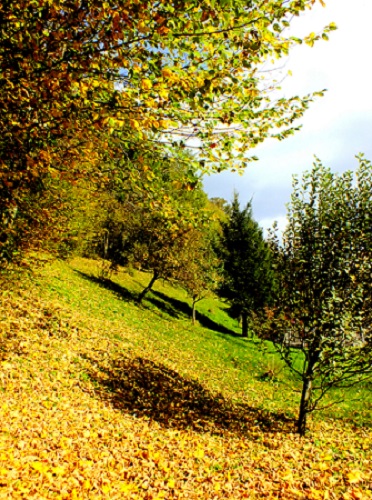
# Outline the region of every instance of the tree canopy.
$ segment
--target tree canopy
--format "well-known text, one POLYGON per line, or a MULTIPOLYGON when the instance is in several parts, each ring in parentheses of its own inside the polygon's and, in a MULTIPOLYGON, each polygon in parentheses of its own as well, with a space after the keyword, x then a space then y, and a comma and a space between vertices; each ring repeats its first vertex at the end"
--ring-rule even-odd
MULTIPOLYGON (((137 163, 146 165, 146 156, 181 158, 192 137, 200 153, 193 159, 203 171, 242 166, 248 161, 246 151, 269 136, 283 138, 295 130, 294 120, 301 117, 312 97, 274 98, 275 81, 262 79, 261 64, 284 55, 300 40, 285 33, 290 18, 312 7, 316 0, 284 1, 280 0, 247 2, 242 0, 146 2, 135 0, 58 0, 54 2, 26 0, 17 1, 5 0, 0 7, 2 29, 0 33, 0 174, 0 207, 2 260, 11 259, 10 241, 14 242, 15 250, 34 241, 37 229, 47 222, 51 212, 37 201, 46 191, 50 181, 76 182, 80 178, 89 179, 96 186, 130 168, 133 151, 137 153, 137 163)), ((56 193, 49 205, 63 204, 63 195, 56 193)), ((313 33, 304 39, 311 46, 320 36, 313 33)), ((331 25, 323 33, 324 38, 335 27, 331 25)))
POLYGON ((333 387, 346 387, 372 376, 371 300, 372 242, 371 220, 372 198, 372 165, 362 157, 359 157, 359 168, 355 174, 351 171, 337 175, 317 161, 312 171, 304 174, 302 181, 294 178, 294 190, 288 209, 288 225, 284 233, 282 245, 277 245, 277 261, 280 283, 273 320, 269 326, 271 337, 279 348, 285 361, 302 382, 303 386, 298 423, 298 432, 305 434, 307 414, 316 409, 324 395, 333 387), (304 354, 299 358, 296 353, 298 348, 304 354))
POLYGON ((249 202, 244 209, 240 209, 238 196, 235 192, 233 201, 228 210, 228 220, 222 223, 222 233, 219 245, 219 253, 221 257, 223 271, 222 272, 223 278, 218 293, 230 303, 230 312, 233 317, 240 317, 242 321, 242 337, 248 337, 248 319, 252 312, 261 310, 271 301, 272 293, 275 283, 270 249, 263 237, 262 230, 253 218, 251 205, 249 202))

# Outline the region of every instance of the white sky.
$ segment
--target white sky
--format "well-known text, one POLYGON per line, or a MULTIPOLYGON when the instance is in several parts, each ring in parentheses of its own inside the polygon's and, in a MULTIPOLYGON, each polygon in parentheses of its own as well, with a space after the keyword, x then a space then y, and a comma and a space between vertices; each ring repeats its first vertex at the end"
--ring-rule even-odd
POLYGON ((282 86, 284 96, 303 95, 312 91, 328 89, 324 97, 313 103, 300 122, 303 126, 300 132, 282 142, 271 140, 249 151, 259 157, 259 161, 250 164, 242 177, 229 171, 204 178, 204 187, 210 197, 222 197, 230 201, 234 190, 239 192, 241 202, 245 204, 253 197, 254 216, 265 228, 271 226, 274 220, 278 220, 280 227, 284 227, 286 210, 285 204, 289 202, 292 186, 292 175, 311 169, 315 155, 327 166, 336 171, 355 169, 357 162, 354 156, 362 151, 368 159, 372 160, 372 0, 326 0, 326 9, 319 4, 300 18, 294 20, 291 30, 294 35, 305 35, 312 31, 319 32, 326 25, 334 21, 339 29, 330 33, 330 41, 318 41, 313 48, 303 45, 296 47, 291 53, 286 68, 292 70, 293 76, 286 79, 282 86))

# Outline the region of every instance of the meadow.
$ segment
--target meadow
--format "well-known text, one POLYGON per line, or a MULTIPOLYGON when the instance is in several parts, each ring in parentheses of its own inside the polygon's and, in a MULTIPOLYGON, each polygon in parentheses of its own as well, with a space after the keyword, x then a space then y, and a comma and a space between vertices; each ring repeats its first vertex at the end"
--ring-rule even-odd
POLYGON ((151 277, 146 273, 121 271, 110 279, 100 280, 100 264, 96 261, 79 258, 69 262, 53 261, 44 263, 30 273, 25 271, 4 282, 1 291, 0 333, 0 498, 55 499, 201 499, 277 498, 292 499, 363 499, 372 497, 371 448, 372 439, 371 416, 372 403, 371 384, 331 393, 324 402, 325 409, 312 415, 307 436, 302 439, 294 433, 300 386, 282 362, 272 345, 254 335, 248 339, 241 339, 239 325, 227 315, 226 305, 212 296, 198 303, 197 325, 191 323, 191 303, 184 290, 159 281, 140 307, 135 299, 151 277), (330 403, 343 399, 337 406, 330 403))

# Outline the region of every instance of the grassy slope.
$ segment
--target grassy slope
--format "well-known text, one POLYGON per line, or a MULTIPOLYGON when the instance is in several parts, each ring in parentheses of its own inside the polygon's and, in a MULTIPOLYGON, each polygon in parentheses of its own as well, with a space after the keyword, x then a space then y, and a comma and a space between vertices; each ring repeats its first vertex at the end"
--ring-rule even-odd
POLYGON ((69 265, 58 262, 41 270, 32 280, 22 279, 22 287, 1 295, 0 380, 0 498, 61 498, 65 499, 122 498, 160 499, 165 498, 294 498, 371 498, 371 478, 370 466, 372 434, 369 427, 353 427, 344 417, 358 418, 362 421, 370 418, 370 403, 353 407, 354 415, 346 404, 337 410, 344 420, 314 420, 310 436, 302 440, 291 433, 298 395, 289 390, 287 373, 273 353, 263 352, 255 342, 239 339, 237 327, 216 300, 209 299, 200 303, 199 326, 192 327, 188 315, 187 298, 182 291, 159 283, 140 309, 133 300, 149 278, 146 274, 136 273, 132 277, 122 273, 104 285, 96 280, 97 268, 95 262, 79 259, 69 265), (262 381, 262 375, 271 369, 278 374, 275 380, 262 381))

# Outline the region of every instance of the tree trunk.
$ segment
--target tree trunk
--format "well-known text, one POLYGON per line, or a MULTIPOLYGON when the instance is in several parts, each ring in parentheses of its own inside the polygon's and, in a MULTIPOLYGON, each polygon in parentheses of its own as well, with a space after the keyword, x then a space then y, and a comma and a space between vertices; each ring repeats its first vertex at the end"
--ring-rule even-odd
POLYGON ((109 246, 109 232, 107 231, 104 235, 104 247, 103 258, 106 259, 107 259, 109 246))
POLYGON ((242 313, 241 317, 242 321, 242 337, 244 338, 248 338, 248 314, 246 313, 242 313))
POLYGON ((306 426, 307 416, 310 410, 310 404, 312 389, 312 378, 305 378, 303 385, 300 406, 299 415, 297 425, 297 432, 302 436, 304 436, 306 432, 306 426))
POLYGON ((142 291, 139 295, 137 299, 137 301, 140 305, 141 304, 143 299, 147 293, 151 290, 155 282, 158 278, 159 277, 157 273, 154 273, 148 285, 142 291))
POLYGON ((195 325, 196 321, 196 300, 193 300, 192 307, 192 324, 195 325))

